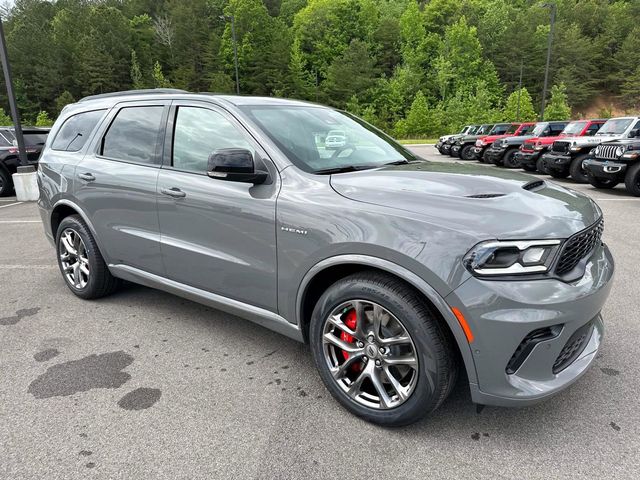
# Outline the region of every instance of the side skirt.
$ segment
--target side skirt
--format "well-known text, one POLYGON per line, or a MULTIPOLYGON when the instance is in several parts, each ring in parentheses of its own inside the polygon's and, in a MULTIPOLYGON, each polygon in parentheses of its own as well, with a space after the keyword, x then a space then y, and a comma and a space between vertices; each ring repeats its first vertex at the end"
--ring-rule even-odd
POLYGON ((270 311, 193 287, 126 265, 109 265, 110 272, 118 278, 164 291, 249 320, 257 324, 303 343, 303 336, 299 327, 277 314, 270 311))

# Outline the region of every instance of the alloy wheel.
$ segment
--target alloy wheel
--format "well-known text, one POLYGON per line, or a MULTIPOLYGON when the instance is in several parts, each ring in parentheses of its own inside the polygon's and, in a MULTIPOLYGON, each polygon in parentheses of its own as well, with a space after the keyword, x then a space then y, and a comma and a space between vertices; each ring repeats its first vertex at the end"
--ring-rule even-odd
POLYGON ((90 270, 88 255, 85 245, 80 235, 74 229, 68 228, 61 233, 59 244, 58 252, 64 276, 69 284, 77 289, 81 289, 85 288, 89 280, 90 270))
POLYGON ((324 323, 322 340, 324 357, 333 379, 350 398, 361 405, 376 409, 389 409, 397 407, 407 401, 413 392, 418 381, 419 365, 416 349, 412 338, 402 323, 384 307, 374 302, 363 300, 352 300, 343 303, 334 309, 324 323))

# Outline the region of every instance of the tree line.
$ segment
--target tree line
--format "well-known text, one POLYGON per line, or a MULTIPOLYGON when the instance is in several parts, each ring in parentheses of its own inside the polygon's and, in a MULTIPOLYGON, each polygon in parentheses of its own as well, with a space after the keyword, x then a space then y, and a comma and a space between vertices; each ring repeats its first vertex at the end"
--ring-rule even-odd
MULTIPOLYGON (((240 88, 241 94, 281 96, 320 102, 348 110, 398 137, 429 136, 459 129, 461 124, 535 119, 540 106, 549 27, 549 9, 531 0, 56 0, 19 0, 2 12, 18 101, 25 123, 49 124, 65 105, 87 95, 134 88, 173 87, 192 91, 235 92, 233 44, 229 17, 233 15, 237 40, 240 88), (518 91, 521 72, 523 89, 518 91)), ((640 93, 640 2, 633 0, 554 0, 558 7, 550 71, 550 101, 544 112, 547 119, 563 119, 577 115, 599 97, 614 98, 631 111, 638 107, 640 93)), ((7 112, 4 84, 0 100, 7 112)))

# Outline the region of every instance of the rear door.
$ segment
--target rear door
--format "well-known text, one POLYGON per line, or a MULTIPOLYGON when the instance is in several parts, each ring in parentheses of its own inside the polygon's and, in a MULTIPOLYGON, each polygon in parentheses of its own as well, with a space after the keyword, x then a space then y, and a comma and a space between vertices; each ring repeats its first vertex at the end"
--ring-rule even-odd
POLYGON ((207 102, 177 102, 173 103, 169 117, 165 147, 165 159, 158 181, 158 210, 161 232, 161 246, 167 277, 175 281, 276 312, 277 307, 276 246, 275 222, 276 200, 279 187, 279 176, 266 154, 242 126, 227 112, 207 102), (243 148, 252 151, 257 168, 270 170, 271 181, 261 185, 228 181, 211 178, 206 174, 208 157, 213 151, 222 148, 243 148))
POLYGON ((156 187, 161 160, 162 142, 169 102, 159 101, 119 103, 110 113, 105 125, 87 154, 75 169, 75 196, 91 220, 99 238, 108 263, 129 265, 151 273, 163 275, 164 271, 160 254, 159 227, 157 212, 156 187))

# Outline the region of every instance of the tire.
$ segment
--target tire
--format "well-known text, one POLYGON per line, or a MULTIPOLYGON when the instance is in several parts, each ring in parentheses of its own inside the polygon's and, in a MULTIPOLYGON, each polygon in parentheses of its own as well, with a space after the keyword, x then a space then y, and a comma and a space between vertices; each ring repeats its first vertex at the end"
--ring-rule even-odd
POLYGON ((85 223, 79 215, 71 215, 62 220, 56 232, 56 255, 62 276, 70 290, 77 296, 84 299, 97 299, 110 294, 116 290, 120 284, 120 280, 112 276, 103 258, 93 237, 85 223), (66 244, 70 244, 77 253, 69 255, 66 244), (68 269, 71 262, 81 265, 70 271, 68 269), (84 273, 82 266, 86 268, 88 274, 84 273), (64 258, 65 251, 68 255, 64 258), (68 271, 64 270, 66 266, 68 271))
POLYGON ((636 163, 629 168, 626 174, 625 179, 625 185, 628 192, 633 196, 640 197, 640 163, 636 163))
POLYGON ((463 160, 474 160, 475 156, 474 152, 473 151, 473 145, 466 145, 460 150, 460 155, 463 160))
POLYGON ((506 151, 504 155, 502 161, 503 166, 507 168, 513 169, 521 167, 521 163, 516 160, 515 156, 519 149, 512 148, 506 151))
POLYGON ((3 168, 0 168, 0 197, 8 196, 12 194, 14 189, 13 188, 13 183, 11 175, 3 168))
POLYGON ((587 173, 582 167, 583 160, 589 156, 586 154, 576 156, 572 161, 570 165, 569 172, 573 180, 579 183, 588 183, 589 181, 587 173))
POLYGON ((325 291, 315 306, 310 325, 310 341, 314 362, 325 385, 333 397, 350 412, 370 422, 385 426, 401 426, 414 423, 437 408, 449 396, 457 377, 457 361, 450 332, 444 329, 437 316, 413 289, 394 277, 374 272, 365 272, 355 274, 338 281, 325 291), (395 368, 383 362, 396 355, 400 358, 417 358, 416 367, 400 366, 410 372, 403 375, 410 377, 404 399, 392 388, 385 371, 395 368), (327 336, 344 335, 343 330, 333 325, 329 318, 339 318, 349 323, 348 315, 354 315, 352 327, 359 334, 346 337, 359 352, 348 353, 326 340, 327 336), (384 328, 399 327, 405 342, 385 354, 380 350, 368 359, 371 345, 383 348, 385 335, 384 328), (371 313, 354 313, 367 311, 374 304, 386 323, 379 331, 384 332, 373 341, 369 340, 371 313), (386 408, 382 408, 384 395, 374 387, 373 375, 380 375, 377 381, 386 380, 386 384, 382 387, 387 396, 386 408), (343 372, 337 380, 331 373, 330 366, 343 372), (371 394, 366 392, 367 387, 379 400, 372 399, 371 394), (349 395, 348 389, 354 390, 354 396, 349 395), (347 357, 341 365, 341 355, 347 357), (348 365, 349 355, 354 356, 348 365), (367 318, 365 326, 361 318, 367 318), (361 345, 356 344, 357 340, 363 341, 361 345), (355 305, 363 306, 356 310, 355 305))
POLYGON ((593 187, 600 189, 611 189, 617 186, 619 183, 618 181, 596 177, 589 175, 588 177, 588 181, 593 187))
POLYGON ((546 161, 541 157, 537 159, 536 163, 536 167, 535 170, 540 173, 549 175, 549 171, 546 165, 546 161))

